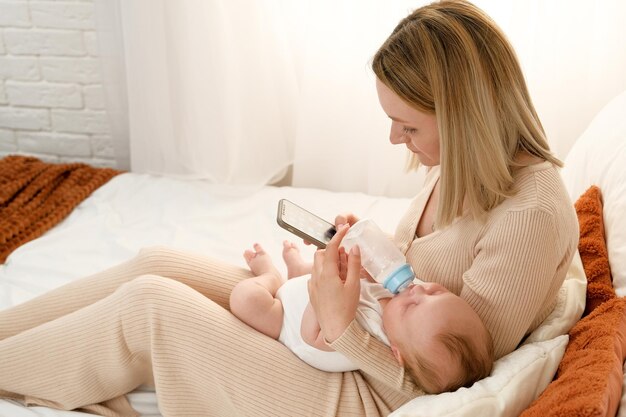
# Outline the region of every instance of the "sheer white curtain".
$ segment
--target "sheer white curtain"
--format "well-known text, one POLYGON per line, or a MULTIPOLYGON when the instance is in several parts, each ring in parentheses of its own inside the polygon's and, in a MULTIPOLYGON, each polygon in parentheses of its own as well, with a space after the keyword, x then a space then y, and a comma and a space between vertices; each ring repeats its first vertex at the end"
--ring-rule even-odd
POLYGON ((573 143, 582 133, 596 114, 613 98, 626 89, 626 2, 619 0, 590 1, 586 0, 517 0, 504 2, 495 0, 476 0, 475 4, 482 8, 502 27, 515 47, 525 73, 531 94, 553 149, 563 160, 573 143))
POLYGON ((298 121, 293 168, 293 184, 298 186, 317 187, 333 190, 351 190, 387 196, 413 195, 421 186, 423 177, 421 173, 406 174, 405 169, 407 152, 405 148, 389 145, 389 120, 379 106, 375 88, 375 78, 369 64, 375 52, 401 18, 416 6, 415 1, 400 1, 363 0, 359 1, 319 1, 311 8, 306 40, 303 44, 305 52, 303 70, 300 74, 301 84, 298 121))
MULTIPOLYGON (((113 15, 110 8, 119 7, 118 24, 122 31, 125 65, 118 64, 118 73, 126 76, 128 104, 131 170, 209 179, 218 183, 262 185, 281 175, 289 164, 293 164, 293 185, 393 196, 410 196, 420 188, 421 175, 404 173, 405 150, 388 145, 388 120, 378 105, 369 60, 396 23, 411 10, 428 2, 400 0, 298 0, 140 0, 126 1, 98 0, 99 15, 113 15)), ((626 4, 620 0, 593 2, 581 0, 476 0, 476 4, 490 14, 510 37, 525 71, 530 89, 554 150, 562 158, 598 110, 610 99, 626 88, 626 24, 626 4)))
POLYGON ((294 61, 292 56, 279 2, 264 2, 233 0, 135 0, 122 2, 102 1, 99 5, 106 9, 117 3, 123 40, 128 103, 131 170, 191 178, 207 178, 217 183, 232 184, 266 183, 285 170, 292 162, 292 150, 297 112, 294 106, 297 90, 294 61))

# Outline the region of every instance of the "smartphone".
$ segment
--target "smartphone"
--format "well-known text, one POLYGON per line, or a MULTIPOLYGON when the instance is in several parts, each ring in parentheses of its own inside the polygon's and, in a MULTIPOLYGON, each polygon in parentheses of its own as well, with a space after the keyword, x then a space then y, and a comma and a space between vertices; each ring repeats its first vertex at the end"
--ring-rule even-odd
POLYGON ((278 204, 277 222, 283 228, 322 249, 324 249, 336 232, 336 229, 334 225, 319 217, 290 201, 285 199, 281 199, 278 204))

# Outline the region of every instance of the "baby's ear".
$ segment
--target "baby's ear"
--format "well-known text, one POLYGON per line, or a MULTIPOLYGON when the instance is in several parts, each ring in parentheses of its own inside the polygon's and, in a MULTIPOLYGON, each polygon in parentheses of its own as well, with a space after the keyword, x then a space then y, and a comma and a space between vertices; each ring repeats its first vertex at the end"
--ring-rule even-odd
POLYGON ((400 366, 404 366, 404 362, 402 356, 399 349, 394 345, 392 345, 390 346, 393 354, 400 366))

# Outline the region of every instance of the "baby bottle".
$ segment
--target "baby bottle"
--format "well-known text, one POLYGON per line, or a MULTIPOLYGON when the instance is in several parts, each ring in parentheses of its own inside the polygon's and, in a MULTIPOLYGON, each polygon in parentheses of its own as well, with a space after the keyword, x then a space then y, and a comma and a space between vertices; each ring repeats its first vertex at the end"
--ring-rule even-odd
POLYGON ((363 219, 352 225, 342 240, 342 244, 348 253, 353 246, 358 245, 361 253, 361 262, 366 271, 378 282, 382 284, 387 290, 395 294, 407 287, 415 277, 414 272, 399 249, 393 243, 389 237, 370 219, 363 219))

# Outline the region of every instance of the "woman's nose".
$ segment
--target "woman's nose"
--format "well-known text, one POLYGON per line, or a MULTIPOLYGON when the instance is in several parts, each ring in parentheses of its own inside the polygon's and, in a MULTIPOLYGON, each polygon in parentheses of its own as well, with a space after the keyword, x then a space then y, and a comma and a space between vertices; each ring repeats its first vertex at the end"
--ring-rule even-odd
POLYGON ((389 138, 391 143, 395 145, 402 144, 406 143, 405 135, 397 133, 392 130, 390 133, 390 137, 389 138))
POLYGON ((402 144, 407 142, 406 136, 404 135, 402 131, 402 127, 395 124, 395 121, 391 126, 390 130, 390 134, 389 138, 391 143, 395 145, 396 144, 402 144))

